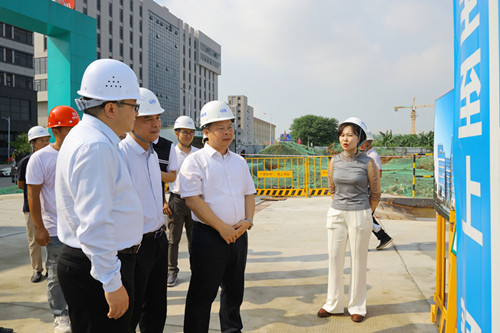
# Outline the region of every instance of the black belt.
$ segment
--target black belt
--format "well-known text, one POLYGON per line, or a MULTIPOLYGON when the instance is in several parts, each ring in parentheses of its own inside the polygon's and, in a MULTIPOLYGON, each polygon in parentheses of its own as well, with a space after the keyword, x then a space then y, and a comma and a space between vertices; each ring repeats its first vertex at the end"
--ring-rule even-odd
POLYGON ((177 198, 182 199, 180 195, 172 192, 171 191, 170 195, 177 198))
POLYGON ((128 248, 121 250, 118 251, 118 254, 134 254, 138 253, 141 246, 141 244, 137 244, 137 245, 132 246, 128 248))
POLYGON ((161 225, 163 226, 158 229, 158 230, 152 232, 146 233, 143 235, 143 239, 156 239, 161 237, 166 229, 165 225, 161 225))

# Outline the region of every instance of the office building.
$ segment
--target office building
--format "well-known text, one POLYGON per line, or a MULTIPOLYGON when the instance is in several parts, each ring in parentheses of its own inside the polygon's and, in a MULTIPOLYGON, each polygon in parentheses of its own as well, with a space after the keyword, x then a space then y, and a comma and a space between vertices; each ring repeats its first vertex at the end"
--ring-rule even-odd
MULTIPOLYGON (((33 88, 33 79, 34 75, 33 60, 33 33, 29 31, 1 22, 0 23, 0 160, 7 161, 9 140, 11 144, 20 133, 26 132, 37 123, 37 113, 36 92, 33 88), (9 138, 9 128, 10 130, 10 141, 9 138)), ((9 149, 13 151, 12 144, 9 149)))
MULTIPOLYGON (((158 4, 152 0, 75 0, 75 10, 95 18, 97 22, 97 34, 96 57, 117 59, 126 63, 133 69, 139 79, 140 85, 149 89, 155 93, 166 112, 162 116, 162 126, 171 126, 179 115, 189 115, 199 124, 199 112, 204 103, 218 98, 218 77, 221 73, 221 46, 202 32, 193 28, 175 16, 165 7, 158 4)), ((46 80, 46 73, 36 74, 35 80, 41 80, 38 86, 39 113, 42 118, 47 116, 47 96, 43 92, 43 80, 46 80)), ((47 53, 43 46, 44 36, 35 36, 35 54, 37 59, 46 58, 47 53)), ((40 60, 41 64, 47 64, 46 60, 40 60)))
POLYGON ((275 130, 276 126, 264 120, 254 117, 254 108, 248 104, 248 98, 243 95, 236 95, 234 96, 228 96, 228 105, 231 109, 235 117, 235 142, 237 146, 242 145, 246 146, 251 145, 268 145, 273 143, 274 141, 275 130))

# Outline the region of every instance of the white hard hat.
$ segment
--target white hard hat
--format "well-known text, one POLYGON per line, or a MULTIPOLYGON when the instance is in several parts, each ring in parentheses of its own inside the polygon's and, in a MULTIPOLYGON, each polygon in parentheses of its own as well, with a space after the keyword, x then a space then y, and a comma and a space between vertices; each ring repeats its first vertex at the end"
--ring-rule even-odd
POLYGON ((190 129, 194 130, 196 129, 194 123, 194 122, 190 117, 186 116, 179 116, 175 121, 174 126, 174 130, 182 128, 185 129, 190 129))
POLYGON ((204 105, 200 112, 200 126, 203 127, 211 123, 226 120, 231 120, 235 119, 235 118, 231 110, 227 104, 221 101, 210 101, 204 105))
POLYGON ((367 135, 367 140, 372 141, 374 141, 374 138, 372 132, 368 129, 367 128, 366 137, 367 135))
POLYGON ((348 123, 354 124, 360 127, 363 132, 364 136, 364 139, 361 135, 361 133, 358 134, 359 138, 360 136, 360 141, 358 144, 358 146, 362 145, 366 140, 367 139, 367 135, 368 129, 366 125, 360 118, 356 117, 349 117, 339 124, 339 128, 340 126, 340 125, 348 123))
POLYGON ((151 91, 145 88, 141 87, 140 89, 140 93, 142 100, 138 100, 137 102, 140 106, 138 116, 139 117, 141 116, 156 115, 160 114, 164 112, 164 110, 161 106, 155 94, 151 91))
POLYGON ((137 77, 131 68, 124 63, 114 59, 98 59, 91 63, 86 69, 83 75, 80 89, 77 93, 82 96, 95 101, 87 101, 80 99, 76 99, 77 105, 80 110, 90 108, 101 104, 105 101, 118 101, 128 99, 142 99, 139 90, 139 85, 137 77))
POLYGON ((40 137, 45 137, 50 136, 50 135, 46 128, 45 128, 41 126, 34 126, 29 130, 27 135, 28 137, 28 142, 32 142, 31 141, 40 137))

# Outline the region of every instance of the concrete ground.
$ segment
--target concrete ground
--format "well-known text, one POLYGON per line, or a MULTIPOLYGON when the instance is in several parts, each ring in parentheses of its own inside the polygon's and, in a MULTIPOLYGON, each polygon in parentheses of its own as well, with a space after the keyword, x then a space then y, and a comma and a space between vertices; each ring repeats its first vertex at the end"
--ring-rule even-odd
MULTIPOLYGON (((331 199, 327 197, 291 198, 281 201, 263 201, 257 207, 255 226, 249 233, 249 249, 246 277, 245 299, 241 309, 245 332, 438 332, 430 318, 430 310, 435 284, 435 219, 426 217, 415 218, 406 214, 383 214, 391 209, 383 206, 380 212, 382 224, 394 239, 394 246, 378 252, 374 247, 379 243, 374 236, 370 241, 367 280, 368 297, 367 318, 361 323, 353 323, 348 315, 323 318, 317 318, 316 313, 325 302, 327 286, 327 243, 325 225, 325 217, 331 199), (394 215, 399 219, 388 219, 394 215)), ((34 284, 30 282, 31 273, 22 209, 22 196, 18 195, 0 195, 0 245, 0 326, 14 328, 16 333, 53 332, 52 321, 47 302, 46 281, 34 284)), ((183 236, 180 252, 180 284, 168 290, 168 316, 164 332, 182 332, 184 307, 189 278, 189 267, 186 241, 183 236)), ((218 308, 218 299, 212 307, 211 333, 219 331, 218 308)), ((346 260, 345 272, 346 294, 349 281, 349 260, 346 260)))

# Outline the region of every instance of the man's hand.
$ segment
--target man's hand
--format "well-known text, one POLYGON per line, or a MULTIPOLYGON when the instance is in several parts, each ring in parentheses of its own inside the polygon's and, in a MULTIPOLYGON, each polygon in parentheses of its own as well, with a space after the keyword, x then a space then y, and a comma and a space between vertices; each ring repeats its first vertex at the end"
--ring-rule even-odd
POLYGON ((105 292, 105 297, 107 302, 109 306, 109 311, 107 315, 109 319, 118 319, 124 315, 127 310, 129 306, 129 299, 128 294, 123 284, 119 289, 113 292, 105 292))
POLYGON ((170 208, 169 209, 169 204, 166 202, 164 202, 163 207, 163 214, 164 214, 170 217, 170 216, 174 215, 173 214, 170 208))
POLYGON ((251 226, 250 222, 244 219, 242 220, 241 220, 235 225, 233 227, 237 232, 237 238, 238 238, 246 232, 251 226))
POLYGON ((218 230, 220 235, 228 245, 235 242, 239 237, 238 230, 234 229, 234 227, 224 223, 224 225, 218 230))
POLYGON ((41 227, 43 228, 35 228, 35 239, 37 243, 41 246, 47 246, 50 242, 50 237, 48 232, 45 227, 41 227))

